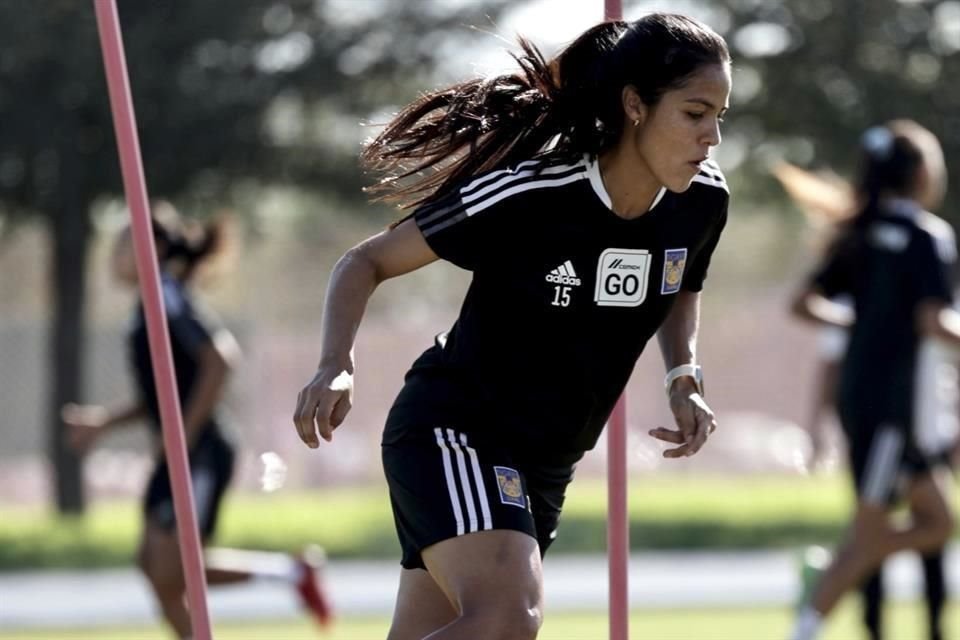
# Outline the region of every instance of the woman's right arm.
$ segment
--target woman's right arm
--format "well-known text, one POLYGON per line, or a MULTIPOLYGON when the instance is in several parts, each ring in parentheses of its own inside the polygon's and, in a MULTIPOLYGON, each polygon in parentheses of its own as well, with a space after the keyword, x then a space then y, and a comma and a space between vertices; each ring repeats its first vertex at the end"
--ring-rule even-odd
POLYGON ((61 408, 61 419, 70 428, 67 437, 72 447, 80 452, 84 452, 98 439, 109 431, 135 420, 143 418, 147 415, 146 407, 142 404, 133 404, 112 409, 98 405, 81 405, 73 403, 68 403, 61 408))
POLYGON ((323 312, 321 354, 319 366, 311 381, 300 391, 293 420, 302 441, 311 448, 319 447, 318 435, 328 441, 332 440, 333 430, 341 424, 352 405, 352 397, 354 366, 353 351, 354 341, 368 301, 376 287, 385 280, 416 270, 439 259, 424 238, 412 217, 396 227, 369 238, 344 254, 336 264, 330 277, 323 312))
POLYGON ((803 289, 796 294, 791 303, 791 310, 794 316, 806 321, 842 328, 848 328, 853 324, 854 316, 852 309, 847 305, 835 302, 824 295, 816 286, 803 289))
POLYGON ((944 301, 931 298, 920 303, 917 309, 916 318, 916 328, 919 334, 926 337, 936 339, 944 342, 954 349, 960 349, 960 314, 944 301))

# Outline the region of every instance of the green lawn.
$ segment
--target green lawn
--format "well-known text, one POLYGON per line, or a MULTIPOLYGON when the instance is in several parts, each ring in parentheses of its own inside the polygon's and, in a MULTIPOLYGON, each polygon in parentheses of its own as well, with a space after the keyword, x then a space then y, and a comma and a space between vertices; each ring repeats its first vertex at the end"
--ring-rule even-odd
MULTIPOLYGON (((630 488, 631 540, 634 549, 690 549, 771 548, 833 542, 838 538, 850 509, 850 493, 844 477, 671 476, 663 474, 635 481, 630 488)), ((307 493, 231 494, 226 503, 216 544, 243 548, 293 550, 310 541, 323 545, 332 558, 395 557, 399 554, 385 488, 319 490, 307 493)), ((42 508, 0 507, 0 570, 34 567, 99 567, 129 565, 139 530, 139 506, 132 501, 95 504, 83 519, 56 518, 42 508)), ((606 491, 602 482, 588 479, 572 485, 553 552, 603 552, 605 542, 606 491)))
MULTIPOLYGON (((791 611, 781 608, 735 608, 726 610, 705 609, 633 612, 630 623, 630 637, 636 640, 777 640, 786 638, 792 619, 791 611)), ((332 633, 322 634, 308 621, 222 625, 214 627, 216 640, 304 640, 314 638, 330 640, 376 640, 384 638, 388 623, 387 619, 353 619, 339 621, 332 633)), ((159 627, 147 628, 119 628, 64 632, 48 630, 25 632, 0 631, 0 640, 170 640, 159 627)), ((538 640, 604 640, 607 636, 607 621, 605 615, 562 613, 553 614, 548 610, 546 622, 538 640)), ((921 606, 914 604, 898 604, 890 607, 887 620, 889 637, 895 640, 926 640, 921 606)), ((863 637, 859 630, 858 611, 852 600, 848 600, 829 621, 821 640, 856 640, 863 637)), ((954 638, 960 631, 960 605, 954 603, 946 615, 948 621, 947 638, 954 638)))

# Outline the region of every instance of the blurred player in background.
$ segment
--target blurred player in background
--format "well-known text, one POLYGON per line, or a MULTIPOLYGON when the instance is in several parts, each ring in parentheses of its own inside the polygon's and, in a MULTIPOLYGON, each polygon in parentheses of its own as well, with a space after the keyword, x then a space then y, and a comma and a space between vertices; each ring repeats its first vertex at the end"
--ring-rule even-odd
MULTIPOLYGON (((854 193, 849 184, 832 174, 814 174, 789 164, 783 163, 773 168, 773 173, 804 213, 814 235, 815 251, 823 254, 857 212, 854 193)), ((806 467, 811 470, 829 466, 830 440, 827 429, 837 412, 837 396, 842 365, 849 338, 849 328, 825 324, 820 327, 817 344, 817 370, 807 430, 811 441, 811 453, 806 467)), ((958 428, 950 422, 958 421, 960 409, 957 364, 960 354, 935 339, 923 339, 916 386, 918 420, 938 422, 946 443, 958 428)), ((927 614, 929 640, 943 640, 943 612, 947 599, 944 548, 920 555, 923 576, 924 602, 927 614)), ((871 640, 883 640, 883 610, 884 596, 883 565, 862 581, 860 587, 863 603, 863 621, 871 640)), ((953 455, 946 455, 947 462, 955 467, 960 447, 960 435, 955 435, 953 447, 945 446, 944 451, 953 450, 953 455)), ((831 301, 852 309, 852 301, 848 295, 839 295, 831 301)), ((819 567, 826 549, 813 549, 813 560, 819 567)), ((807 590, 811 585, 805 584, 803 602, 810 595, 807 590)), ((813 568, 811 575, 819 574, 819 569, 813 568)))
MULTIPOLYGON (((938 207, 946 187, 942 149, 934 135, 912 121, 899 120, 867 130, 863 138, 863 165, 856 189, 835 189, 835 207, 855 212, 840 228, 824 260, 793 304, 798 316, 850 330, 849 344, 841 365, 836 398, 857 490, 857 507, 849 534, 801 611, 791 637, 795 640, 813 640, 823 620, 844 593, 878 571, 884 558, 897 551, 911 549, 923 554, 936 553, 945 545, 954 527, 947 458, 956 441, 956 413, 930 407, 930 391, 940 387, 942 372, 929 355, 960 348, 960 315, 953 310, 951 276, 956 258, 956 244, 951 227, 925 210, 938 207), (888 514, 899 498, 907 503, 912 519, 906 527, 895 528, 888 514), (835 301, 840 295, 850 296, 852 308, 835 301)), ((931 633, 939 633, 939 620, 944 600, 942 579, 934 574, 927 591, 931 594, 931 633)), ((801 203, 814 178, 808 175, 792 184, 780 176, 801 203)), ((878 607, 867 606, 867 620, 874 632, 880 634, 878 607)), ((879 581, 867 581, 867 592, 877 602, 879 581)), ((946 383, 956 384, 955 376, 946 383)))
MULTIPOLYGON (((213 536, 221 501, 234 470, 235 446, 222 410, 218 409, 230 371, 240 354, 233 335, 192 296, 187 286, 198 272, 226 250, 226 218, 204 225, 186 223, 169 203, 159 203, 154 207, 152 223, 160 268, 161 282, 183 418, 198 525, 204 544, 213 536)), ((129 330, 128 349, 137 390, 137 400, 111 408, 95 405, 68 404, 61 409, 73 447, 82 452, 109 431, 144 418, 151 427, 155 440, 156 464, 144 496, 144 527, 137 562, 147 579, 166 620, 181 639, 191 637, 190 619, 184 598, 185 587, 175 526, 173 497, 161 439, 160 418, 143 308, 138 302, 129 330)), ((304 602, 321 623, 329 622, 330 609, 316 570, 321 559, 316 548, 297 556, 219 549, 206 552, 207 581, 212 585, 242 582, 258 576, 288 579, 296 586, 304 602)), ((130 229, 124 228, 114 242, 111 265, 114 276, 122 284, 136 289, 138 280, 130 229)))

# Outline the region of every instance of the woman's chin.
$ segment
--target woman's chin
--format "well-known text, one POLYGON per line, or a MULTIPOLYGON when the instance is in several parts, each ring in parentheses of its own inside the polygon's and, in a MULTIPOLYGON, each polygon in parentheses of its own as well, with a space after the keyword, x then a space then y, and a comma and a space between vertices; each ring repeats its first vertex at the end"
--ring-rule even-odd
POLYGON ((675 178, 664 184, 666 189, 674 193, 680 193, 684 192, 689 188, 693 181, 693 176, 687 177, 683 176, 681 177, 675 178))

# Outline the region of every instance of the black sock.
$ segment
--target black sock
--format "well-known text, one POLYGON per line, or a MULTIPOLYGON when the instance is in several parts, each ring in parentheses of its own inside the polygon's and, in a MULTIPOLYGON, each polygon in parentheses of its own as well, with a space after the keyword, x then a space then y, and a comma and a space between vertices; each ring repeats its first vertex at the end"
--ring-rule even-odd
POLYGON ((878 568, 876 572, 866 578, 859 588, 863 598, 863 622, 867 629, 871 640, 882 640, 882 609, 884 594, 882 575, 882 568, 878 568))
POLYGON ((939 550, 922 557, 926 609, 928 618, 929 640, 942 640, 943 636, 941 625, 942 614, 946 600, 946 589, 943 562, 943 551, 939 550))

